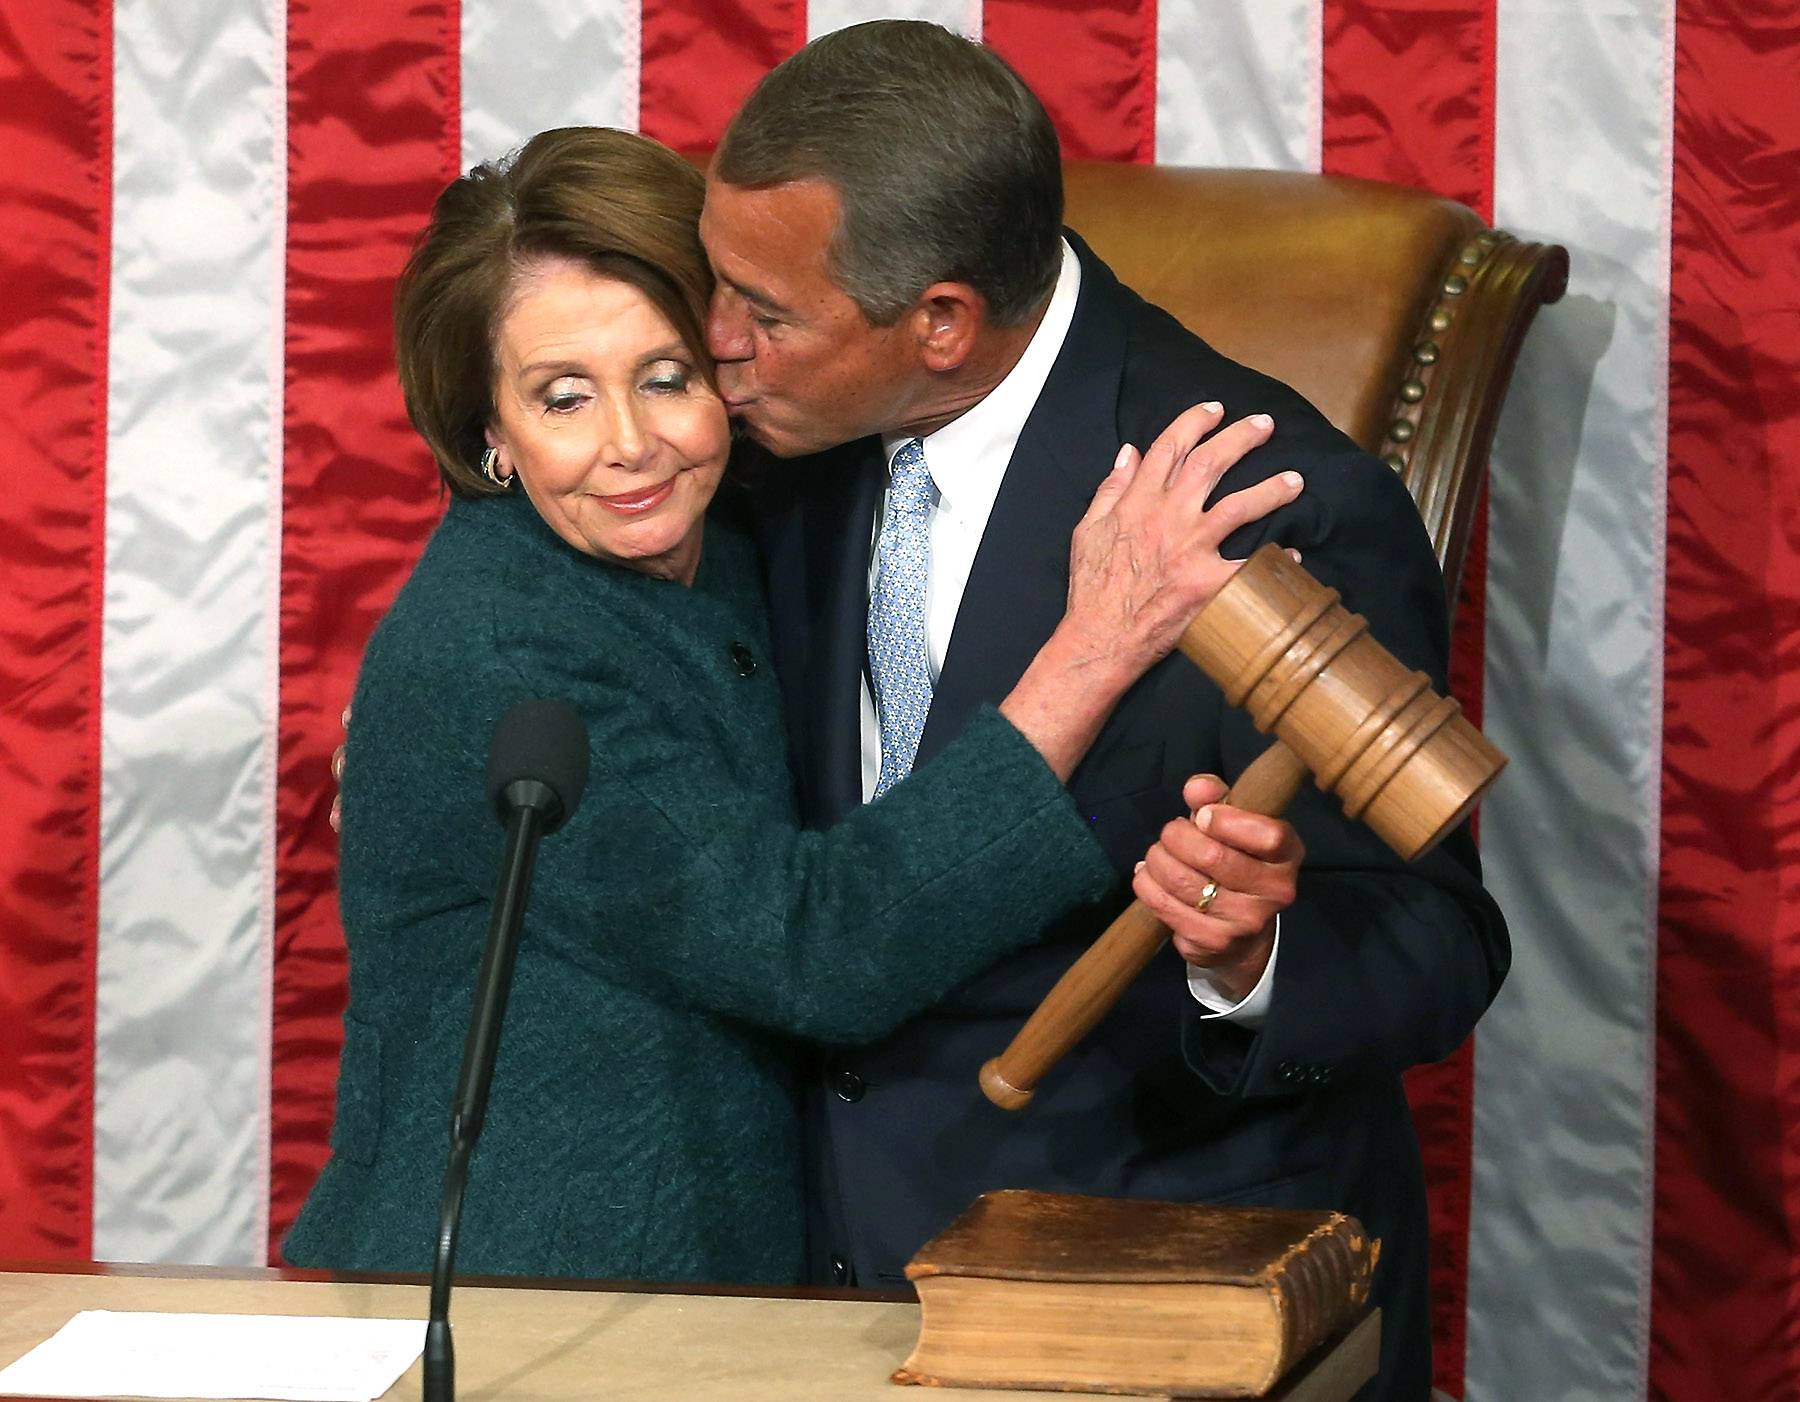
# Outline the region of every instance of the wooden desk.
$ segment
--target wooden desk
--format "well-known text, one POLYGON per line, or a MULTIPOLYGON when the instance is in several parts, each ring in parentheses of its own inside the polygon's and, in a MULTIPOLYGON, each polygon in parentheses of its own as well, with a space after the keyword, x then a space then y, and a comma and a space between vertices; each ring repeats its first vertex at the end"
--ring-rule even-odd
MULTIPOLYGON (((458 1284, 452 1298, 459 1400, 473 1402, 566 1402, 599 1398, 620 1402, 944 1402, 954 1398, 1004 1402, 1067 1402, 1073 1394, 896 1388, 887 1378, 910 1350, 919 1326, 917 1303, 834 1292, 649 1292, 629 1286, 514 1286, 458 1284)), ((0 1268, 0 1367, 11 1363, 83 1309, 425 1318, 428 1292, 424 1284, 347 1278, 306 1271, 46 1266, 0 1268)), ((1372 1314, 1275 1393, 1280 1402, 1345 1402, 1375 1368, 1379 1318, 1372 1314)), ((416 1400, 421 1394, 421 1367, 416 1363, 386 1397, 416 1400)))

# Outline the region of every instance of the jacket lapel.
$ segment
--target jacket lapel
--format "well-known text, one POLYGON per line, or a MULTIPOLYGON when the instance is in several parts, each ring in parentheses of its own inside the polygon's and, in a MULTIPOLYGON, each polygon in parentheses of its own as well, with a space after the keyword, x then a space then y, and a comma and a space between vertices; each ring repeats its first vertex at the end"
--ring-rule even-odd
POLYGON ((1125 328, 1111 276, 1078 238, 1068 235, 1082 263, 1082 284, 1071 328, 1011 458, 971 570, 921 741, 918 762, 926 761, 960 733, 978 707, 1003 700, 1060 621, 1066 600, 1071 535, 1118 450, 1117 402, 1125 348, 1125 328))
POLYGON ((866 605, 872 522, 883 478, 883 459, 877 439, 866 439, 834 452, 830 474, 810 499, 807 532, 814 643, 810 651, 805 698, 815 821, 832 823, 861 804, 860 683, 866 667, 866 605))

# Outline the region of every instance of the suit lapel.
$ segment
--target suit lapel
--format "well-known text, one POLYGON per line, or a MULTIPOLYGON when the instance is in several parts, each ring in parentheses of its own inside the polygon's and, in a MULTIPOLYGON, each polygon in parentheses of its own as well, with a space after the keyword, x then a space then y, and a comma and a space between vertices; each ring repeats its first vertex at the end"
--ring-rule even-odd
POLYGON ((870 562, 870 533, 883 476, 883 459, 877 439, 866 439, 834 452, 828 476, 809 500, 807 537, 814 644, 810 651, 805 703, 808 711, 809 761, 819 822, 834 822, 861 804, 860 682, 866 666, 867 579, 870 562))
POLYGON ((980 705, 997 703, 1008 693, 1063 616, 1071 535, 1118 450, 1117 403, 1125 346, 1125 327, 1111 275, 1075 236, 1068 235, 1082 263, 1082 286, 1068 335, 1020 438, 1004 477, 968 579, 920 745, 919 763, 932 757, 960 732, 980 705))

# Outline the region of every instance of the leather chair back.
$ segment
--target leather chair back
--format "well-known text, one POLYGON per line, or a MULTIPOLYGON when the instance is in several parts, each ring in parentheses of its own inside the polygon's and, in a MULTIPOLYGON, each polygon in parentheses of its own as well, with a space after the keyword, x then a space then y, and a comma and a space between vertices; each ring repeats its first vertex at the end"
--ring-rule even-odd
POLYGON ((1300 173, 1070 162, 1066 164, 1067 221, 1125 281, 1229 356, 1293 385, 1361 446, 1384 457, 1403 476, 1428 526, 1454 597, 1494 428, 1523 336, 1540 306, 1558 299, 1566 287, 1569 259, 1560 246, 1528 243, 1488 227, 1466 206, 1397 185, 1300 173))

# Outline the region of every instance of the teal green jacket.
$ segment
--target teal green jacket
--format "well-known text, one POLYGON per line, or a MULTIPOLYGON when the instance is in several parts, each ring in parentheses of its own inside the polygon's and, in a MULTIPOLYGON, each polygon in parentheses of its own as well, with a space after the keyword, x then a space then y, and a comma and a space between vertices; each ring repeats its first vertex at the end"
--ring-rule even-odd
POLYGON ((886 1032, 1114 881, 1097 842, 1039 754, 993 710, 906 782, 829 832, 801 830, 795 812, 756 560, 748 540, 716 511, 708 522, 700 574, 691 589, 607 565, 566 547, 520 496, 454 502, 366 652, 356 691, 343 794, 341 901, 351 966, 332 1155, 285 1244, 293 1264, 380 1270, 429 1269, 452 1097, 500 854, 502 832, 482 799, 486 747, 501 715, 528 697, 568 698, 587 720, 593 766, 580 812, 541 848, 482 1141, 471 1166, 457 1264, 466 1273, 777 1282, 798 1279, 803 1265, 794 1038, 861 1043, 886 1032))

